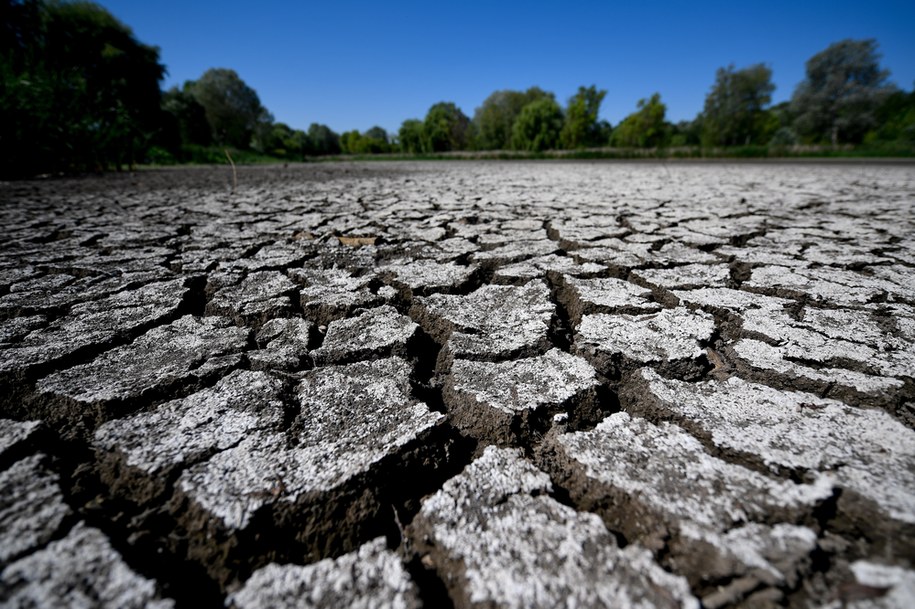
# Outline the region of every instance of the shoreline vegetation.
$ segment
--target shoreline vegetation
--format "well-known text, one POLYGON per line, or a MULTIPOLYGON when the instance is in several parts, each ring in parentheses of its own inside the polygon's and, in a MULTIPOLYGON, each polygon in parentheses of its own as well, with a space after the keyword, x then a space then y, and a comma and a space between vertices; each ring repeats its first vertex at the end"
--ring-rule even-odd
POLYGON ((434 103, 423 118, 406 118, 395 133, 381 127, 337 133, 326 125, 312 122, 306 131, 275 120, 256 92, 231 68, 210 68, 194 81, 163 91, 160 84, 166 71, 157 48, 136 40, 131 29, 97 4, 82 1, 8 0, 0 5, 0 104, 0 179, 119 170, 124 167, 202 164, 301 162, 324 160, 597 159, 710 159, 915 158, 915 91, 899 88, 881 66, 877 40, 840 40, 810 58, 790 100, 772 105, 772 70, 764 62, 740 68, 731 65, 717 69, 703 107, 693 120, 668 121, 660 92, 641 98, 633 112, 614 125, 600 118, 600 106, 609 92, 595 85, 581 86, 562 106, 553 93, 534 85, 525 90, 494 90, 470 116, 450 100, 434 103))
MULTIPOLYGON (((842 145, 837 147, 808 145, 776 148, 765 146, 748 146, 728 148, 705 148, 694 146, 647 148, 625 148, 599 147, 568 150, 521 151, 517 150, 488 150, 446 151, 434 153, 409 153, 397 152, 308 156, 298 159, 266 155, 251 151, 229 149, 236 165, 241 166, 293 163, 353 162, 372 161, 403 162, 420 161, 469 161, 554 160, 651 160, 738 161, 742 160, 759 161, 884 161, 915 162, 915 150, 909 148, 842 145)), ((173 161, 142 163, 140 167, 212 166, 227 164, 223 148, 197 150, 192 158, 181 162, 173 161)))

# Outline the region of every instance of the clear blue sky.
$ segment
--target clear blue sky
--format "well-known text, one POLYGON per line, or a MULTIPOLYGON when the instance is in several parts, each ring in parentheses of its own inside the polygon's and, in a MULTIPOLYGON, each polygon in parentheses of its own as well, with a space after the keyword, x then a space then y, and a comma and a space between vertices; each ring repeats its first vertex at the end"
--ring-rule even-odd
POLYGON ((334 0, 291 2, 271 0, 101 0, 100 4, 133 29, 140 41, 161 47, 161 59, 168 69, 165 88, 197 78, 209 67, 232 68, 257 91, 263 104, 282 122, 304 129, 312 122, 324 123, 339 132, 378 125, 395 132, 405 118, 422 118, 433 103, 453 100, 469 117, 490 93, 499 89, 523 89, 535 84, 554 93, 562 105, 579 85, 594 84, 608 91, 600 115, 615 124, 635 109, 637 100, 658 91, 668 107, 668 120, 692 119, 701 109, 717 68, 733 63, 738 68, 763 61, 774 70, 774 103, 789 99, 797 83, 803 79, 805 60, 831 43, 846 38, 876 38, 893 82, 910 91, 915 77, 915 1, 769 0, 758 2, 716 2, 661 0, 637 2, 525 2, 476 1, 452 2, 419 1, 415 2, 334 0))

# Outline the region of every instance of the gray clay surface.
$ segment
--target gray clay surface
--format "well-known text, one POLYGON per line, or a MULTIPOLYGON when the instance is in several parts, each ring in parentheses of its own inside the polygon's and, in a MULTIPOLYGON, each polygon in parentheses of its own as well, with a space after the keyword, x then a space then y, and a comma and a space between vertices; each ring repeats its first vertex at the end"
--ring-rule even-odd
POLYGON ((234 193, 228 168, 186 168, 0 184, 0 607, 448 608, 609 607, 648 609, 910 609, 915 597, 915 165, 868 163, 461 162, 339 163, 240 167, 234 193))

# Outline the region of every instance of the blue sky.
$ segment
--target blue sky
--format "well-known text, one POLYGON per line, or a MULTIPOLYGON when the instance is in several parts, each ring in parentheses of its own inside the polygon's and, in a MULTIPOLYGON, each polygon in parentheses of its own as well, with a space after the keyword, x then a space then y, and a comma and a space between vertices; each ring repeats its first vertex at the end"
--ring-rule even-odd
POLYGON ((600 115, 615 124, 635 109, 637 100, 658 91, 668 107, 668 120, 692 119, 701 109, 717 68, 733 63, 738 68, 763 61, 773 69, 774 103, 788 99, 804 76, 804 61, 831 43, 846 38, 876 38, 892 81, 911 91, 915 75, 915 1, 769 0, 762 2, 716 2, 657 0, 650 2, 577 2, 563 7, 557 2, 463 1, 450 3, 336 0, 294 2, 217 0, 100 0, 100 4, 133 29, 140 41, 161 47, 161 59, 168 69, 165 88, 196 78, 211 66, 235 69, 277 119, 299 129, 319 121, 339 132, 378 125, 395 132, 405 118, 422 118, 432 103, 453 100, 469 117, 490 93, 499 89, 524 89, 535 84, 554 93, 562 105, 580 86, 593 84, 608 91, 600 115))

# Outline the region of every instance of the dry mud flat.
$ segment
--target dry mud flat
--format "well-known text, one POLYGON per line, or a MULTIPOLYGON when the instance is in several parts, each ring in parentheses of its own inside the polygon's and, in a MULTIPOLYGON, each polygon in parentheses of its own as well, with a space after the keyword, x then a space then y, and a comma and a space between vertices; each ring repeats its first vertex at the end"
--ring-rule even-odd
POLYGON ((183 169, 0 186, 0 607, 683 607, 909 608, 915 605, 915 172, 912 165, 456 163, 242 168, 233 194, 227 169, 183 169))

